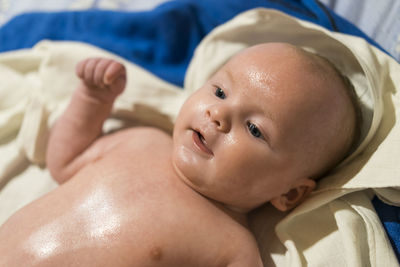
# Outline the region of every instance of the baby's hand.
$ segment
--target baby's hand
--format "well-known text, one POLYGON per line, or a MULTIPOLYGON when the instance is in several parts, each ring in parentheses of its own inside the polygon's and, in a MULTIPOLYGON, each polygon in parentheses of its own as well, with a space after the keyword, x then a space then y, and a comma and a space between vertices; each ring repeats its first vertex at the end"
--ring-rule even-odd
POLYGON ((82 88, 89 96, 94 97, 103 102, 109 102, 114 100, 124 90, 126 83, 126 68, 120 63, 111 59, 99 58, 91 58, 84 60, 77 64, 76 71, 77 76, 82 80, 82 88))

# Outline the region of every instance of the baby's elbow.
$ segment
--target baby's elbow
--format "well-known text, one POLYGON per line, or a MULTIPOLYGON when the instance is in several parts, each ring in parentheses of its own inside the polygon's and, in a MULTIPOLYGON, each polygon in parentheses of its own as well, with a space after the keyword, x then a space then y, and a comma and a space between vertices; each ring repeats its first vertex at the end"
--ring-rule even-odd
POLYGON ((62 184, 64 183, 71 178, 72 174, 70 173, 68 169, 68 165, 63 165, 59 163, 60 162, 54 159, 56 158, 47 156, 46 159, 46 166, 51 176, 58 184, 62 184))
POLYGON ((57 170, 50 170, 50 173, 54 181, 55 180, 58 184, 62 184, 64 183, 68 180, 69 180, 70 177, 64 174, 64 172, 57 170))
POLYGON ((68 180, 68 178, 64 173, 63 171, 56 167, 54 167, 51 165, 47 167, 51 176, 58 184, 62 184, 68 180))

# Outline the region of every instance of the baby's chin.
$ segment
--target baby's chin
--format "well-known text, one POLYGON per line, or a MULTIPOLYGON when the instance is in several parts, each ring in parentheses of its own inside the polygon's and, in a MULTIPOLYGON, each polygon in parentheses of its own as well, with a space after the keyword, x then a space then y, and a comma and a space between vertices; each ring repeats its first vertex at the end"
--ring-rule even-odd
POLYGON ((173 151, 176 153, 173 153, 172 158, 172 165, 176 175, 182 181, 188 186, 197 191, 196 188, 200 187, 203 183, 198 177, 196 170, 196 168, 194 168, 189 164, 185 158, 180 155, 179 156, 179 152, 173 151))

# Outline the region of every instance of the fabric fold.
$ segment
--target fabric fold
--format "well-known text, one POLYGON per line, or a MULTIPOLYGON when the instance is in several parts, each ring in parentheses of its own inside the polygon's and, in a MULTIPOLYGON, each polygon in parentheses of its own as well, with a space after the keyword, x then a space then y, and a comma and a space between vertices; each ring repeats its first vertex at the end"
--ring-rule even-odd
MULTIPOLYGON (((276 226, 276 234, 286 249, 285 260, 275 256, 275 265, 294 266, 396 266, 397 261, 393 250, 368 196, 371 191, 389 202, 399 206, 400 185, 398 160, 400 148, 400 125, 397 118, 400 112, 399 94, 400 74, 400 66, 395 60, 361 38, 329 31, 317 25, 291 17, 278 11, 260 8, 243 13, 227 23, 217 28, 203 40, 196 50, 185 80, 185 86, 188 91, 193 91, 203 83, 223 64, 234 54, 249 46, 264 42, 287 42, 326 57, 336 65, 353 82, 363 107, 363 117, 365 124, 362 134, 362 140, 354 153, 332 172, 320 181, 317 189, 304 203, 288 214, 276 226)), ((264 229, 257 229, 262 233, 264 229)))

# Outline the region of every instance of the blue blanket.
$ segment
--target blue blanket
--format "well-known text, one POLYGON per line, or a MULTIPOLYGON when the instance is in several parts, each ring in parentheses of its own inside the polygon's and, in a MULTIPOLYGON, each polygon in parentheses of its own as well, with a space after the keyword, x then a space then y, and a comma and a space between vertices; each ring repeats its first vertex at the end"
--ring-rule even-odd
MULTIPOLYGON (((144 12, 118 12, 95 10, 77 12, 31 13, 21 15, 16 17, 0 28, 0 52, 31 47, 42 39, 80 41, 89 43, 119 55, 139 65, 163 79, 179 86, 183 85, 184 76, 195 47, 211 30, 242 12, 257 7, 274 8, 296 17, 318 24, 330 30, 359 36, 364 38, 372 44, 379 46, 353 25, 335 14, 315 0, 177 0, 162 4, 153 10, 144 12)), ((388 206, 375 200, 374 204, 392 242, 397 251, 400 256, 400 221, 399 214, 400 208, 388 206), (385 216, 390 213, 398 216, 385 216)))
POLYGON ((358 29, 350 23, 339 17, 314 0, 181 0, 177 0, 162 4, 153 10, 145 12, 118 12, 95 10, 76 12, 39 13, 30 13, 18 16, 11 20, 0 29, 0 52, 24 48, 30 48, 42 39, 83 41, 113 52, 143 67, 165 80, 182 87, 185 72, 194 50, 201 39, 217 26, 232 18, 239 13, 257 7, 275 8, 294 16, 323 26, 331 30, 361 36, 374 43, 358 29))
POLYGON ((393 206, 386 204, 376 197, 374 197, 372 202, 377 213, 388 235, 388 237, 394 249, 396 255, 400 264, 400 207, 393 206))

